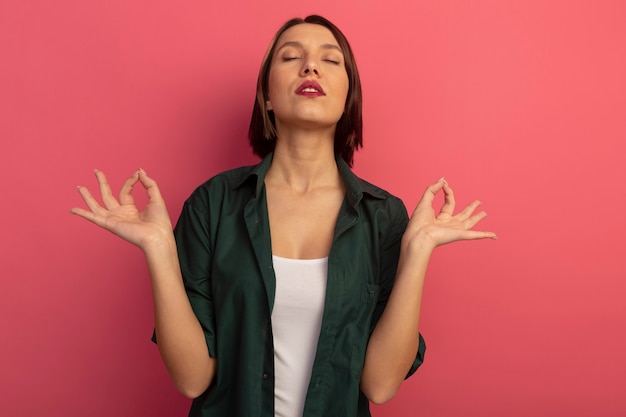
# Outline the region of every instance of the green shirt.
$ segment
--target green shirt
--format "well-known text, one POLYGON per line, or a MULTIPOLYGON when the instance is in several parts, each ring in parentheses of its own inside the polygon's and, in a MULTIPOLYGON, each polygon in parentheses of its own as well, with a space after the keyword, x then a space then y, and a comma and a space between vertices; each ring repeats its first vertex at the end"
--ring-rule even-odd
MULTIPOLYGON (((193 402, 189 416, 234 417, 274 417, 273 343, 271 317, 276 284, 274 275, 264 180, 273 155, 268 155, 259 165, 235 169, 219 174, 197 188, 185 203, 175 231, 182 273, 188 297, 204 331, 210 355, 216 358, 216 375, 210 387, 193 402)), ((346 188, 346 195, 336 223, 333 243, 328 258, 327 289, 321 329, 304 409, 304 417, 370 417, 369 403, 358 387, 369 337, 385 307, 395 277, 402 235, 408 222, 407 212, 401 200, 355 176, 344 161, 338 157, 337 163, 346 188)), ((425 346, 420 336, 420 347, 413 365, 407 376, 411 375, 423 361, 425 346)))

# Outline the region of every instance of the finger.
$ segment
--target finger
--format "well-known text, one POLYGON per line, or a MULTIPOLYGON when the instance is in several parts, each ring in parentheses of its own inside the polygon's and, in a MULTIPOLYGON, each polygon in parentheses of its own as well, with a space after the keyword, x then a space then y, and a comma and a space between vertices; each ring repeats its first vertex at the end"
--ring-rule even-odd
POLYGON ((105 174, 101 171, 97 170, 93 170, 96 176, 99 184, 100 190, 101 195, 104 206, 108 209, 114 208, 120 205, 119 204, 113 195, 109 184, 105 174))
POLYGON ((459 240, 469 240, 488 239, 492 239, 497 240, 497 236, 494 232, 481 231, 467 230, 459 235, 459 240))
POLYGON ((98 202, 92 195, 89 190, 85 187, 79 186, 78 191, 89 209, 92 212, 99 215, 103 215, 106 211, 98 202))
POLYGON ((71 213, 79 216, 101 227, 104 227, 106 221, 104 217, 96 214, 94 212, 81 208, 75 207, 70 210, 71 213))
POLYGON ((138 177, 140 182, 146 190, 150 202, 157 203, 163 203, 164 201, 157 184, 155 180, 147 176, 146 172, 142 169, 139 169, 138 173, 138 177))
POLYGON ((487 213, 483 211, 480 212, 470 217, 463 221, 463 224, 466 229, 471 229, 479 222, 484 219, 487 215, 487 213))
POLYGON ((433 202, 436 195, 444 187, 445 181, 443 177, 441 179, 427 187, 418 205, 426 204, 432 207, 433 202))
POLYGON ((119 197, 119 201, 121 205, 135 205, 134 199, 132 195, 132 190, 135 185, 139 180, 139 174, 138 176, 139 170, 126 180, 120 190, 119 197))
POLYGON ((476 209, 478 207, 482 204, 479 200, 476 200, 466 206, 463 210, 456 215, 456 218, 461 221, 464 221, 468 219, 476 209))
POLYGON ((454 211, 455 207, 455 200, 453 190, 449 186, 446 180, 442 179, 443 186, 442 188, 444 192, 444 203, 440 211, 440 214, 445 214, 452 215, 454 211))

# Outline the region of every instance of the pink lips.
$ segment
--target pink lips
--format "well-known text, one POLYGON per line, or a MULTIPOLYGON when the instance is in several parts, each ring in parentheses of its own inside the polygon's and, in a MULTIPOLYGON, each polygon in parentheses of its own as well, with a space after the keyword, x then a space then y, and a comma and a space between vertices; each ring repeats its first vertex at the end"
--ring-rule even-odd
POLYGON ((298 87, 295 92, 296 94, 306 96, 315 97, 320 96, 324 96, 325 93, 320 85, 316 81, 312 80, 304 80, 298 87))

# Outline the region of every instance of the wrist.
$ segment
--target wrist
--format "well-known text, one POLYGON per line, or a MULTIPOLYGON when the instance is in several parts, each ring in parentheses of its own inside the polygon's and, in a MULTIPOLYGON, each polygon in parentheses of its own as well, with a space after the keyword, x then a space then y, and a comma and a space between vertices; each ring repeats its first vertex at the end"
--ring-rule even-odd
POLYGON ((146 256, 162 256, 168 253, 176 253, 176 244, 175 239, 172 232, 167 233, 163 232, 159 232, 152 235, 148 237, 142 242, 141 247, 146 256))
POLYGON ((415 232, 405 233, 402 238, 401 245, 401 250, 406 253, 411 254, 421 254, 429 257, 430 255, 437 245, 429 234, 424 229, 420 229, 415 232))

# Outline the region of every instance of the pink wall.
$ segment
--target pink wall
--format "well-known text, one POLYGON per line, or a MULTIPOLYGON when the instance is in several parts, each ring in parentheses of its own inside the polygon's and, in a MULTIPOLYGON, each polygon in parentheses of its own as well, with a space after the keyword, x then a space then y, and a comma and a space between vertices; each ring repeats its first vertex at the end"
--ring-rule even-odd
POLYGON ((140 166, 159 180, 173 216, 177 216, 183 200, 197 184, 219 171, 253 161, 245 139, 258 65, 273 31, 288 17, 318 12, 335 21, 346 32, 357 53, 365 90, 365 149, 355 157, 357 173, 397 194, 412 209, 426 184, 445 174, 462 204, 479 197, 490 215, 483 226, 499 233, 499 241, 464 243, 438 249, 432 261, 426 286, 422 329, 429 346, 426 363, 391 403, 374 409, 375 416, 626 416, 626 331, 625 188, 626 120, 626 5, 618 1, 356 1, 352 3, 322 0, 304 5, 286 0, 266 2, 142 1, 9 1, 0 4, 0 176, 2 195, 0 318, 0 416, 185 416, 189 402, 175 392, 149 339, 152 327, 149 281, 140 251, 68 213, 69 208, 81 203, 75 185, 95 185, 92 168, 106 170, 115 185, 140 166))

